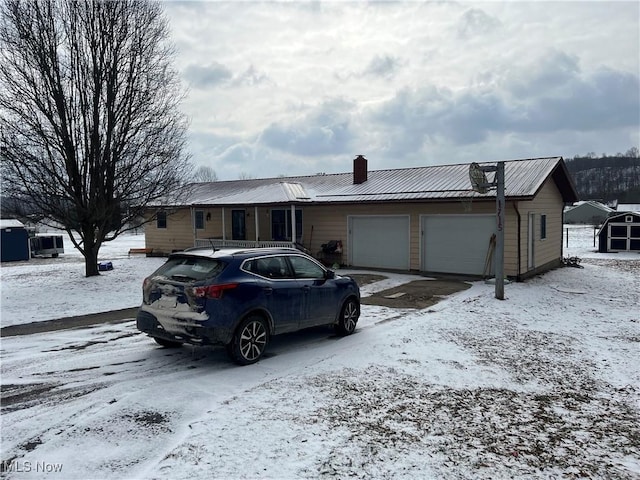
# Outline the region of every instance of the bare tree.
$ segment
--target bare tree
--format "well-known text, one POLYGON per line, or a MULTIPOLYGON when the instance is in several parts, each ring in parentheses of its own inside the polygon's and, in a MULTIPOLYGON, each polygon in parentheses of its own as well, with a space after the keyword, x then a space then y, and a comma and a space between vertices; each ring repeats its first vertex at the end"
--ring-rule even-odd
POLYGON ((146 207, 155 203, 168 204, 180 190, 188 176, 188 159, 184 152, 187 122, 177 109, 183 96, 177 73, 172 67, 174 50, 168 41, 169 29, 160 4, 142 0, 103 1, 99 0, 4 0, 0 6, 0 130, 2 150, 2 179, 3 195, 16 199, 23 209, 44 216, 50 224, 62 224, 84 257, 86 276, 98 275, 97 257, 101 244, 132 228, 132 221, 141 218, 146 207))
POLYGON ((215 171, 212 167, 206 166, 199 166, 195 171, 192 176, 192 182, 214 182, 218 181, 218 177, 215 171))

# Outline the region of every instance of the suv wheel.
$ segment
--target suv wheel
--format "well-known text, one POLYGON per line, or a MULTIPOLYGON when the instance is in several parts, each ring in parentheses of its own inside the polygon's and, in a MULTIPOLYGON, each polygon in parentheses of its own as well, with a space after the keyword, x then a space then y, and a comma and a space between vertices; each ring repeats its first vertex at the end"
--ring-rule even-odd
POLYGON ((240 324, 235 333, 231 342, 226 348, 232 360, 241 365, 248 365, 257 362, 263 354, 269 341, 269 331, 267 323, 263 317, 256 315, 252 315, 247 318, 240 324))
POLYGON ((358 303, 355 299, 351 298, 345 302, 342 308, 336 329, 339 335, 343 335, 344 336, 352 334, 355 330, 359 315, 359 307, 358 303))

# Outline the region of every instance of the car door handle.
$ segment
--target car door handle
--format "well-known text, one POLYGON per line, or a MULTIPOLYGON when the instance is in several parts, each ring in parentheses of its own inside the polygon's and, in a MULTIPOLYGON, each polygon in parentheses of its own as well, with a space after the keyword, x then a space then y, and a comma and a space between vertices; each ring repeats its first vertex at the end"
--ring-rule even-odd
POLYGON ((266 295, 271 295, 273 292, 273 288, 271 287, 264 287, 263 290, 264 291, 266 295))
POLYGON ((306 292, 310 291, 311 289, 312 288, 308 285, 306 285, 301 288, 306 292))

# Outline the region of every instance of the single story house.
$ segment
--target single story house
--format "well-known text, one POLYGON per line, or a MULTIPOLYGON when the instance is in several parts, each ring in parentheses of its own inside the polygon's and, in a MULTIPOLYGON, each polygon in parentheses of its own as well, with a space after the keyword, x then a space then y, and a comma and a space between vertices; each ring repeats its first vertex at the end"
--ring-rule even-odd
POLYGON ((611 213, 615 211, 615 210, 597 201, 582 201, 574 204, 574 205, 567 207, 564 212, 564 223, 571 224, 580 224, 601 225, 611 213))
POLYGON ((2 219, 0 222, 0 261, 4 262, 30 260, 29 238, 29 234, 23 223, 18 220, 12 219, 2 219))
POLYGON ((599 252, 618 252, 633 251, 640 252, 640 213, 632 212, 620 212, 612 215, 606 220, 598 232, 599 246, 599 252))
MULTIPOLYGON (((369 171, 367 159, 359 155, 353 162, 353 170, 348 173, 215 182, 194 184, 187 198, 178 205, 158 205, 148 210, 145 232, 146 247, 157 253, 167 253, 195 246, 259 246, 300 244, 317 256, 323 258, 322 246, 333 240, 338 246, 328 263, 364 268, 469 275, 491 275, 496 224, 496 189, 481 194, 472 190, 468 164, 445 165, 369 171)), ((505 161, 504 250, 504 272, 511 278, 522 279, 562 264, 563 207, 578 200, 575 187, 562 157, 505 161)), ((480 167, 491 166, 496 163, 480 163, 480 167)))

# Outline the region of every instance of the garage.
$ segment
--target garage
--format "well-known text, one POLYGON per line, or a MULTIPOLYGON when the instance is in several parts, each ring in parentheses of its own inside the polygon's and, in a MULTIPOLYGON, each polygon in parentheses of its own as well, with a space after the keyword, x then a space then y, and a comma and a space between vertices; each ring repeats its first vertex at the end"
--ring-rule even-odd
POLYGON ((421 271, 473 275, 482 275, 484 271, 491 237, 495 233, 496 225, 495 215, 426 215, 421 217, 421 259, 421 271))
POLYGON ((349 242, 350 264, 359 267, 408 270, 410 266, 409 253, 410 220, 408 215, 388 216, 349 216, 349 242))

